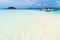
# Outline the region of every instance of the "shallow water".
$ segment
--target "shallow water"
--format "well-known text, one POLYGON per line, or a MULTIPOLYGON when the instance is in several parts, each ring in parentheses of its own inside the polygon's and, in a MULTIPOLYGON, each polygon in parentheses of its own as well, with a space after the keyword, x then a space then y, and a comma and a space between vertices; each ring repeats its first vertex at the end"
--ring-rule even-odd
POLYGON ((33 10, 0 10, 0 40, 60 40, 60 10, 56 11, 46 12, 47 11, 33 10))

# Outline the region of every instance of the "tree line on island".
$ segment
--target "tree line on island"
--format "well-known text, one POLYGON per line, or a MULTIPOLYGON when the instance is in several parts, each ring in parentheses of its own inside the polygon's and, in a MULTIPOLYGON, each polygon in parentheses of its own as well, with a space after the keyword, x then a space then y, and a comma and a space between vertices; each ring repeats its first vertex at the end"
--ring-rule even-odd
POLYGON ((14 7, 9 7, 6 9, 17 9, 14 7))

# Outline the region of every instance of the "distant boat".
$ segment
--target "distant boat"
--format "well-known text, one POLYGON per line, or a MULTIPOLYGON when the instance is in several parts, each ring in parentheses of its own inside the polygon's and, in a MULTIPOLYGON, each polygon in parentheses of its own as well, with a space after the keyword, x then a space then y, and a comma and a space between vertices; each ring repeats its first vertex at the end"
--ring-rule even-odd
POLYGON ((45 8, 46 11, 50 11, 51 7, 48 6, 46 7, 45 8))
POLYGON ((58 9, 47 6, 46 8, 45 6, 45 11, 49 12, 52 11, 57 11, 58 9))
POLYGON ((6 9, 17 9, 14 7, 9 7, 6 9))

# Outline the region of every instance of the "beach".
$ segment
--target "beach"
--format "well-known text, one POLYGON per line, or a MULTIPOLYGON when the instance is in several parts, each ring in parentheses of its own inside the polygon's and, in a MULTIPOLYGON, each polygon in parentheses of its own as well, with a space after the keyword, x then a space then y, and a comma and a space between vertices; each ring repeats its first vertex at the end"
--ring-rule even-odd
MULTIPOLYGON (((60 15, 54 14, 52 13, 54 12, 48 12, 37 10, 0 10, 0 40, 60 40, 60 15)), ((57 13, 56 11, 55 13, 57 13)))

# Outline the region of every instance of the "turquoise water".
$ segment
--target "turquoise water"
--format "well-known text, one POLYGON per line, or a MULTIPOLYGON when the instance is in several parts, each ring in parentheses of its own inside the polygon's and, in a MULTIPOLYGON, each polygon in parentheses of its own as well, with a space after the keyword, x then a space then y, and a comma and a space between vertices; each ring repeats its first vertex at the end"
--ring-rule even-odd
POLYGON ((42 12, 47 12, 53 14, 60 14, 60 10, 52 10, 54 11, 50 10, 51 11, 42 10, 42 12))
POLYGON ((43 9, 44 10, 36 9, 11 9, 13 10, 9 9, 1 9, 0 11, 13 11, 24 10, 34 10, 38 11, 47 12, 51 13, 60 14, 60 10, 55 10, 51 11, 53 10, 47 11, 43 9))

